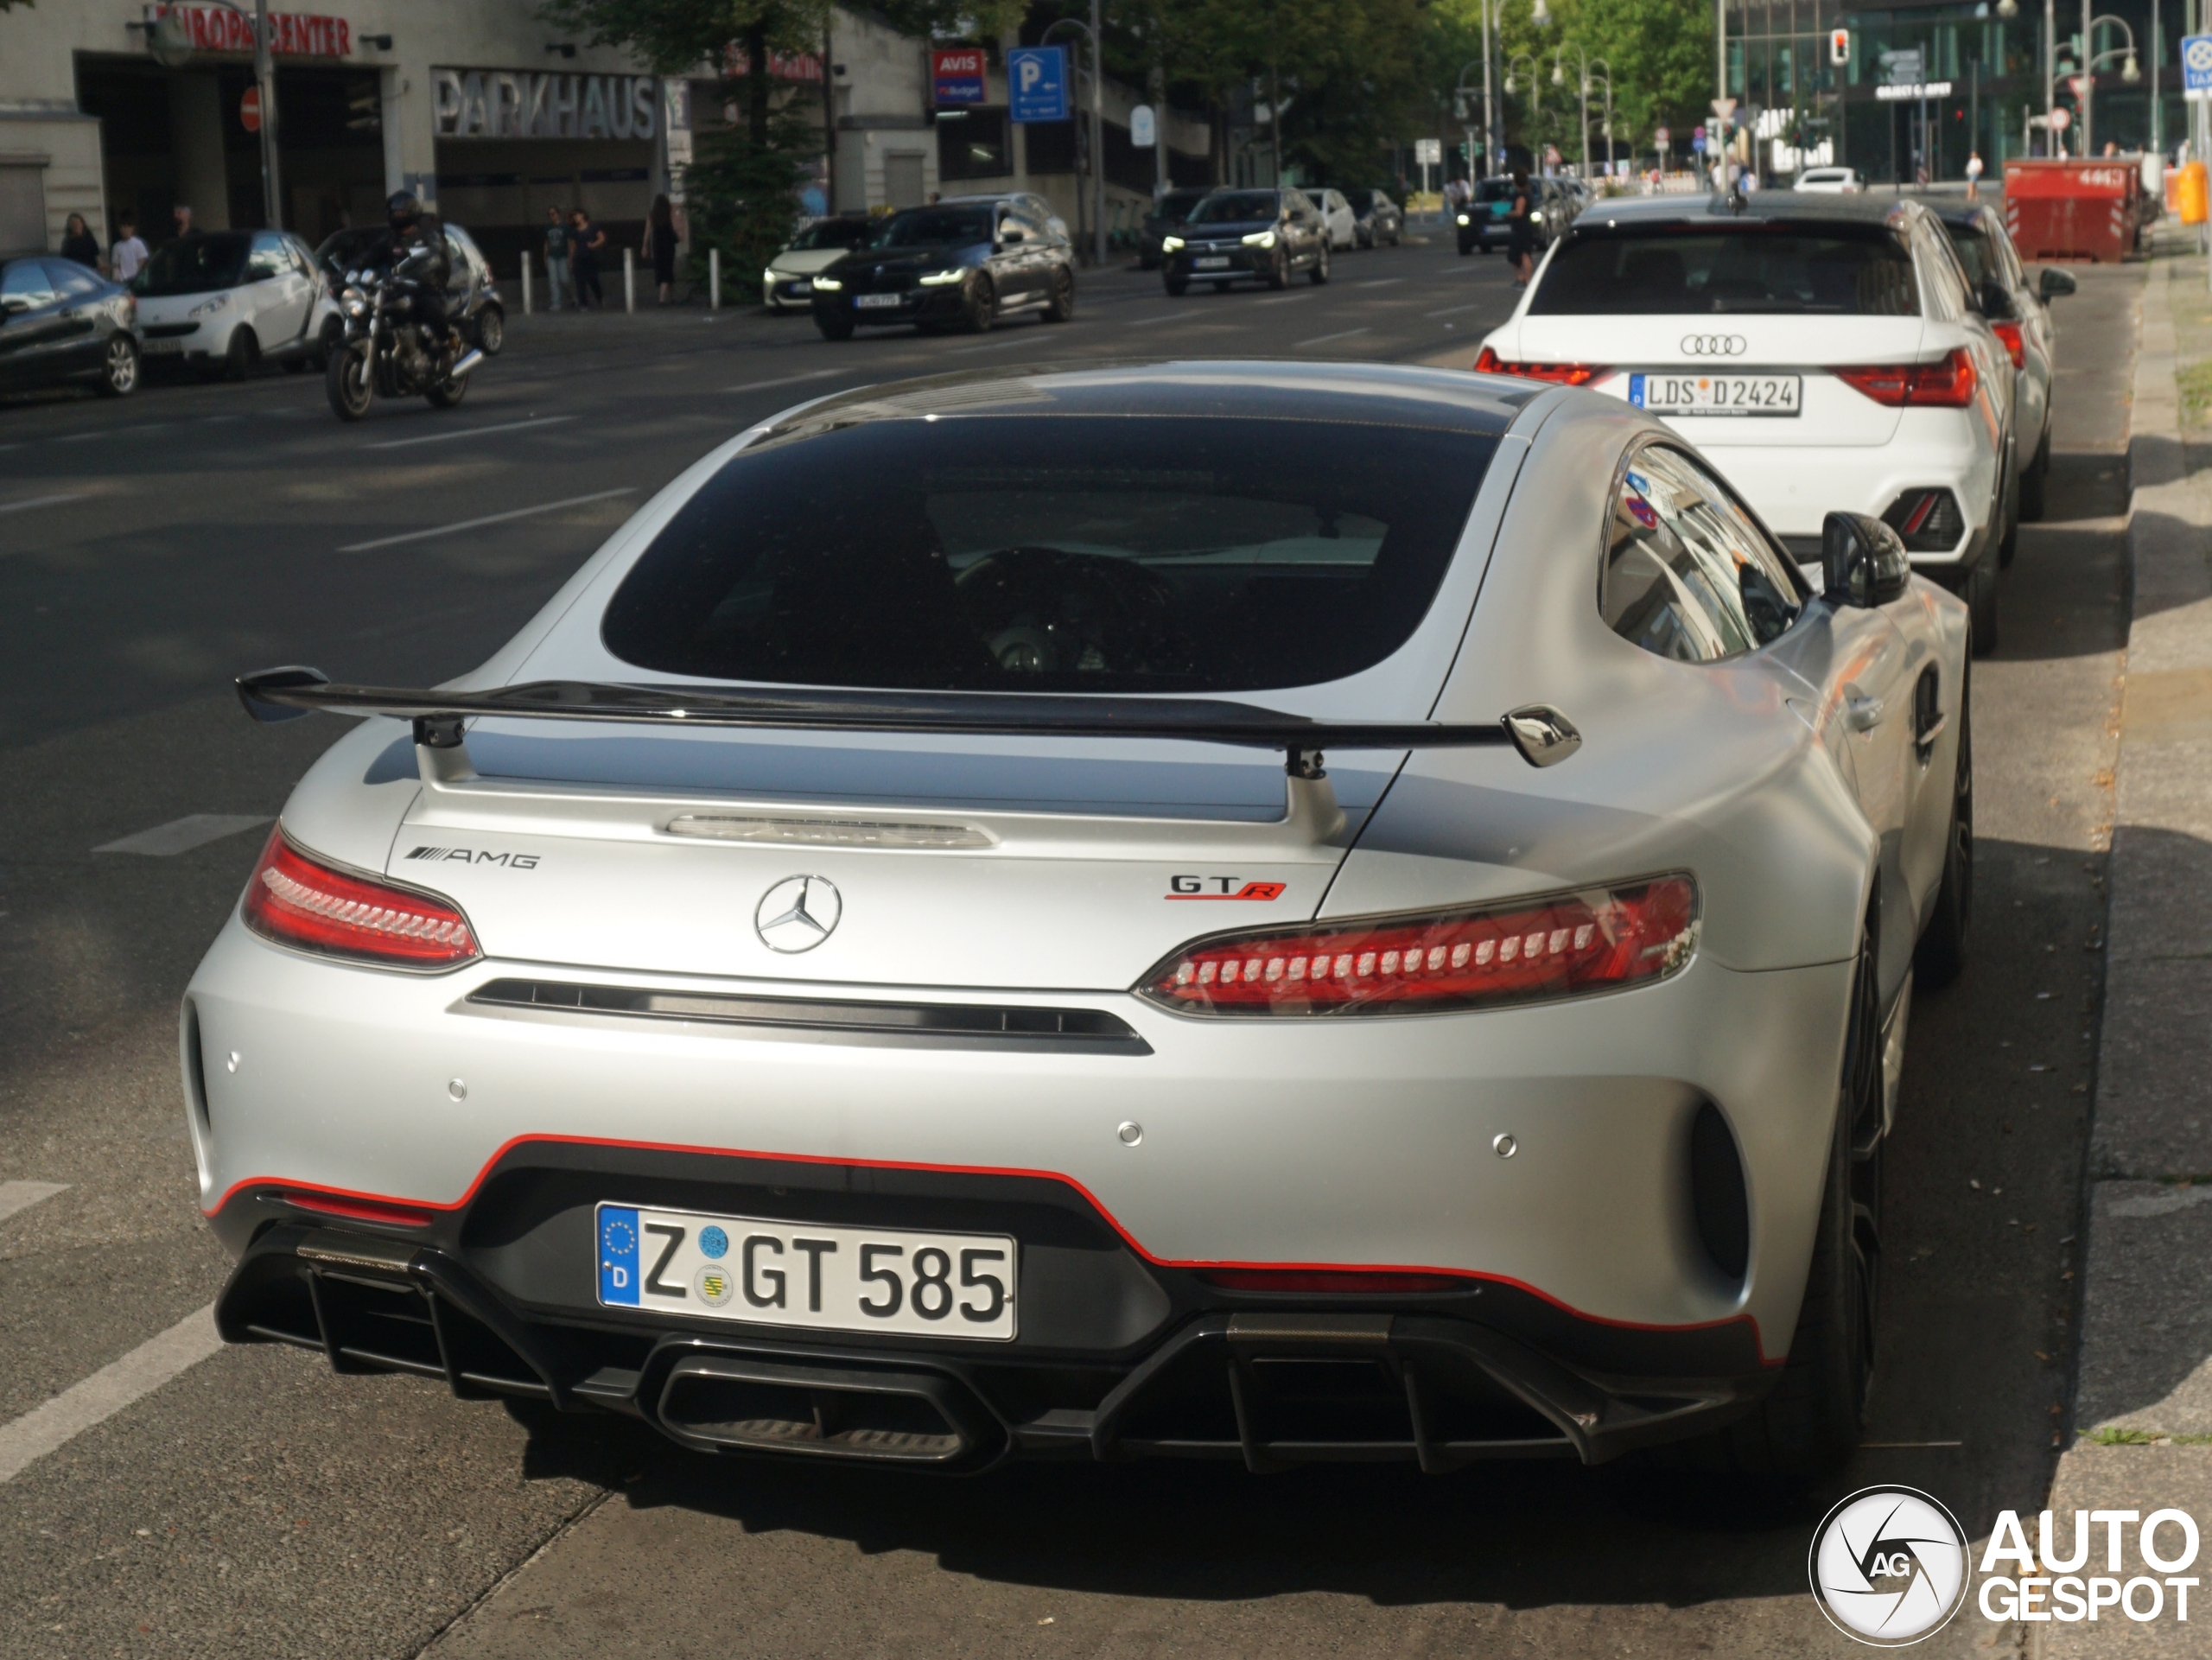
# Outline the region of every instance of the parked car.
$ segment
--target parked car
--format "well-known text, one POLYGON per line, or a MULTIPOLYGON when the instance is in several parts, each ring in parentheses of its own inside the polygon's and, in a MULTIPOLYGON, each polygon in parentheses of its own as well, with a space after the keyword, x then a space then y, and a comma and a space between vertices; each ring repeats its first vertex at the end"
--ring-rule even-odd
MULTIPOLYGON (((2056 331, 2049 302, 2076 289, 2073 276, 2056 267, 2044 267, 2039 282, 2031 283, 1997 207, 1946 197, 1924 199, 1945 228, 1984 316, 2012 356, 2014 370, 2013 465, 2018 482, 2019 518, 2027 522, 2043 518, 2050 458, 2050 432, 2056 331)), ((2001 551, 2008 564, 2015 544, 2008 539, 2001 551)))
POLYGON ((772 310, 812 309, 811 278, 842 256, 865 245, 875 226, 864 215, 848 215, 818 219, 801 229, 770 261, 762 274, 761 289, 762 304, 772 310))
POLYGON ((1355 251, 1360 246, 1357 213, 1344 194, 1333 188, 1324 188, 1307 193, 1314 200, 1322 218, 1331 251, 1355 251))
POLYGON ((1507 322, 1485 339, 1476 367, 1589 386, 1649 412, 1697 446, 1804 561, 1819 559, 1826 513, 1837 509, 1877 515, 1897 530, 1916 569, 1969 599, 1977 653, 1995 646, 1999 550, 2017 531, 2012 361, 1978 308, 1941 222, 1916 200, 1761 190, 1738 207, 1707 195, 1624 199, 1573 226, 1507 322))
POLYGON ((1330 244, 1319 210, 1304 191, 1285 188, 1216 190, 1198 206, 1181 232, 1163 239, 1163 283, 1169 296, 1181 296, 1193 282, 1211 282, 1217 292, 1225 292, 1233 282, 1257 280, 1275 289, 1287 286, 1292 276, 1302 270, 1316 285, 1329 278, 1330 244))
POLYGON ((1834 194, 1857 194, 1864 191, 1866 185, 1864 177, 1857 169, 1847 167, 1817 167, 1802 170, 1791 188, 1796 191, 1834 194))
MULTIPOLYGON (((467 340, 489 356, 497 356, 504 346, 504 302, 488 261, 465 228, 446 220, 441 224, 448 248, 448 276, 445 296, 448 316, 467 340)), ((319 269, 327 273, 333 287, 341 286, 344 272, 364 258, 388 232, 381 227, 369 226, 340 231, 326 239, 315 254, 319 269)), ((334 315, 318 324, 321 355, 327 357, 343 332, 343 320, 334 315)))
POLYGON ((1035 210, 1040 198, 1020 196, 966 198, 903 211, 878 224, 868 245, 841 256, 810 278, 812 310, 818 330, 829 340, 849 340, 858 326, 912 325, 925 332, 949 326, 981 333, 1001 316, 1034 311, 1053 323, 1071 320, 1076 305, 1075 253, 1066 237, 1035 210))
POLYGON ((300 371, 323 359, 322 329, 338 321, 335 302, 304 241, 288 232, 262 230, 194 233, 158 247, 129 284, 137 301, 145 353, 150 359, 175 359, 208 374, 238 379, 251 374, 265 358, 300 371))
MULTIPOLYGON (((1390 365, 1181 362, 967 372, 854 390, 765 420, 688 470, 482 668, 425 689, 340 686, 294 666, 238 683, 251 712, 358 716, 299 784, 183 998, 180 1067, 199 1206, 235 1265, 213 1308, 219 1334, 575 1413, 620 1412, 699 1452, 968 1472, 1018 1459, 1389 1460, 1438 1472, 1489 1459, 1604 1460, 1700 1436, 1699 1466, 1809 1483, 1843 1466, 1860 1439, 1882 1282, 1884 1168, 1894 1115, 1911 995, 1964 963, 1973 805, 1965 607, 1915 578, 1887 526, 1838 514, 1815 585, 1680 437, 1618 401, 1567 388, 1390 365)), ((288 1371, 238 1367, 297 1403, 323 1392, 288 1371)))
POLYGON ((28 256, 0 265, 0 385, 11 390, 88 380, 105 396, 127 396, 137 389, 140 378, 140 347, 136 300, 128 289, 75 263, 51 256, 28 256))
POLYGON ((1381 190, 1357 188, 1344 192, 1356 215, 1359 246, 1371 250, 1384 244, 1395 246, 1402 245, 1403 233, 1403 212, 1398 204, 1381 190))
POLYGON ((1164 237, 1179 231, 1196 206, 1212 192, 1210 188, 1173 189, 1158 197, 1152 212, 1144 216, 1140 233, 1139 257, 1141 270, 1157 270, 1161 262, 1161 241, 1164 237))

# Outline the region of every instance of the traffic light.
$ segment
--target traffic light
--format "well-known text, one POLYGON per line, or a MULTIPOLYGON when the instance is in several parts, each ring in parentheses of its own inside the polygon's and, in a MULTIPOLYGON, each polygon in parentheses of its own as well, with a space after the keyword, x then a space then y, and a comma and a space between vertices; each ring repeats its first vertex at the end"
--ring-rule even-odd
POLYGON ((1851 33, 1846 29, 1835 29, 1831 31, 1829 42, 1832 65, 1841 67, 1848 64, 1851 54, 1851 33))

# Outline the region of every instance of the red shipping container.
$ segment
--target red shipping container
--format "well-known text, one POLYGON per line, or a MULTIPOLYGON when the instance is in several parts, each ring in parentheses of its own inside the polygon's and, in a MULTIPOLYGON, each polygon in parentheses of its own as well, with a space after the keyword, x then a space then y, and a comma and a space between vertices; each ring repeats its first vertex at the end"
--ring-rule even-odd
POLYGON ((2139 166, 2129 160, 2008 160, 2005 177, 2005 225, 2024 260, 2119 262, 2133 251, 2140 226, 2146 221, 2139 166))

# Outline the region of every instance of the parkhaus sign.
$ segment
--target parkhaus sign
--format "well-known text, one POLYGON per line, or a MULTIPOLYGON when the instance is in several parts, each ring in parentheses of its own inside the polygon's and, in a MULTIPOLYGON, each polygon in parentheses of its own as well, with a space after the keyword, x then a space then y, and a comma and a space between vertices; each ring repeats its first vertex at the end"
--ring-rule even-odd
POLYGON ((433 94, 434 131, 441 137, 533 139, 650 139, 655 137, 659 81, 653 76, 435 68, 433 94))

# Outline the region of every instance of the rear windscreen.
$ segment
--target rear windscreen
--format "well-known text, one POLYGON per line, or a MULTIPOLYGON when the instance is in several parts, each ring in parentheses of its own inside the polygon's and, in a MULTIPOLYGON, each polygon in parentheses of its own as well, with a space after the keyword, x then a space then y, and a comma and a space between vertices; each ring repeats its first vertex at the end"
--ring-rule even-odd
POLYGON ((1910 253, 1882 227, 1807 226, 1769 223, 1688 229, 1675 225, 1651 231, 1610 230, 1573 237, 1555 251, 1529 308, 1530 315, 1782 314, 1909 316, 1919 315, 1917 291, 1910 253))
POLYGON ((1373 666, 1408 640, 1434 599, 1497 444, 1490 436, 1419 425, 1241 417, 1024 413, 875 420, 842 426, 735 456, 661 531, 618 589, 601 623, 604 643, 616 657, 645 670, 721 680, 870 689, 1129 692, 1247 690, 1325 683, 1373 666))

